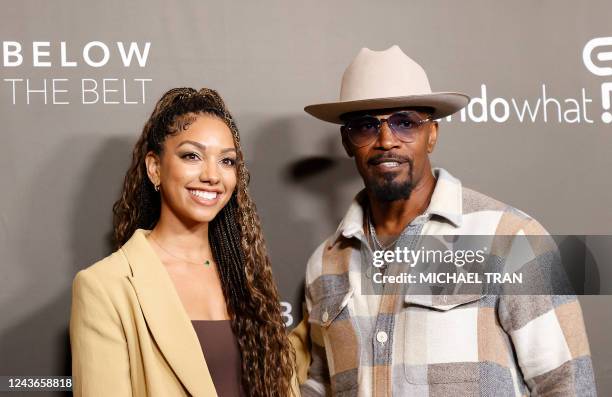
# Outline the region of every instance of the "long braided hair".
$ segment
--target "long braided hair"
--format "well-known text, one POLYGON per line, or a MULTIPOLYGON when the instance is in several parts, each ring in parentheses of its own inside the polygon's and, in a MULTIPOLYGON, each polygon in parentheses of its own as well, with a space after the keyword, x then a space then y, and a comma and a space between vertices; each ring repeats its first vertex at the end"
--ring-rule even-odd
POLYGON ((212 89, 174 88, 165 93, 157 103, 134 148, 132 161, 125 178, 121 196, 113 206, 114 237, 117 248, 123 245, 138 228, 152 229, 160 217, 161 199, 147 175, 145 157, 150 150, 161 156, 165 137, 185 130, 198 114, 216 117, 225 122, 232 134, 237 153, 237 186, 230 200, 209 225, 209 239, 213 255, 218 267, 223 291, 232 327, 238 341, 242 359, 242 385, 249 396, 282 397, 289 395, 295 355, 287 337, 282 319, 278 292, 272 277, 271 268, 255 206, 248 192, 249 175, 244 163, 237 126, 219 94, 212 89))

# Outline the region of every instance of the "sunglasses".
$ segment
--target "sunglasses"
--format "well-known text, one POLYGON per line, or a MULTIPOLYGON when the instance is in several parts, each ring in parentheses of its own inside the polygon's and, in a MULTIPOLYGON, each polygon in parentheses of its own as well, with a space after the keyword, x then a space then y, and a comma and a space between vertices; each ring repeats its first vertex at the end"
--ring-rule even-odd
POLYGON ((354 118, 348 121, 344 126, 349 141, 356 147, 362 147, 370 144, 376 140, 379 134, 383 123, 386 122, 393 133, 400 141, 408 143, 415 141, 417 130, 426 122, 432 121, 431 117, 423 119, 415 111, 400 111, 390 115, 389 117, 380 119, 370 115, 366 115, 354 118))

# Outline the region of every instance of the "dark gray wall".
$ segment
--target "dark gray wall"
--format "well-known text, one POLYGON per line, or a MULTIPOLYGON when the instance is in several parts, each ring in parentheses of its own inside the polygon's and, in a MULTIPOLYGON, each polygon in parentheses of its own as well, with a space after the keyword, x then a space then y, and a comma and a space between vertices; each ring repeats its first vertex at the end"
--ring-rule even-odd
MULTIPOLYGON (((510 105, 508 119, 503 122, 454 119, 440 124, 440 141, 433 162, 448 169, 467 185, 526 211, 556 234, 612 234, 611 127, 603 121, 602 83, 612 82, 612 76, 598 76, 587 70, 582 59, 583 46, 594 37, 611 37, 612 6, 608 0, 579 3, 568 1, 437 1, 234 2, 94 1, 11 1, 3 5, 0 28, 1 41, 18 41, 23 47, 23 64, 17 68, 0 65, 0 118, 2 122, 0 152, 0 375, 69 375, 67 335, 71 280, 76 272, 110 253, 111 210, 129 161, 131 149, 155 101, 165 90, 177 86, 211 87, 220 90, 238 120, 252 177, 252 191, 262 218, 276 276, 284 299, 292 305, 291 315, 298 321, 305 261, 318 243, 333 231, 361 183, 351 163, 342 152, 336 127, 308 117, 301 109, 307 104, 336 100, 342 71, 362 46, 380 50, 396 43, 427 70, 433 90, 460 90, 480 98, 483 83, 497 116, 503 116, 504 101, 510 105), (79 91, 82 79, 95 79, 100 85, 103 78, 117 78, 110 86, 119 88, 126 78, 128 100, 137 104, 84 104, 79 91), (546 121, 540 108, 535 121, 519 120, 511 102, 528 100, 534 107, 544 84, 547 97, 560 101, 562 121, 557 120, 557 104, 548 102, 546 121), (116 42, 152 43, 145 67, 121 65, 116 42), (85 64, 80 54, 85 44, 98 40, 110 46, 110 61, 97 69, 85 64), (69 92, 56 95, 63 104, 44 104, 42 94, 34 94, 26 104, 24 80, 39 90, 46 78, 49 91, 54 77, 69 92), (50 41, 52 67, 32 67, 32 41, 50 41), (60 66, 60 41, 67 42, 68 60, 80 63, 73 68, 60 66), (18 79, 14 105, 11 82, 3 79, 18 79), (144 98, 136 79, 147 79, 144 98), (582 90, 590 102, 582 103, 582 90)), ((611 296, 581 298, 601 395, 612 393, 611 296)), ((123 100, 121 92, 110 94, 109 100, 123 100)), ((476 103, 473 114, 480 117, 482 110, 476 103)), ((609 276, 606 264, 599 273, 609 276)))

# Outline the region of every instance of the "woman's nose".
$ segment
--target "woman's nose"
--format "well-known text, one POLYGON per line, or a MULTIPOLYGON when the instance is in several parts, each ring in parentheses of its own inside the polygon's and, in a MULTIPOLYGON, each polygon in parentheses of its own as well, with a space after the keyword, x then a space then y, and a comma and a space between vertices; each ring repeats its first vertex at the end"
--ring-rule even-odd
POLYGON ((219 173, 216 162, 212 160, 205 162, 202 168, 202 171, 200 175, 200 180, 203 182, 207 182, 213 185, 219 183, 220 179, 219 173))

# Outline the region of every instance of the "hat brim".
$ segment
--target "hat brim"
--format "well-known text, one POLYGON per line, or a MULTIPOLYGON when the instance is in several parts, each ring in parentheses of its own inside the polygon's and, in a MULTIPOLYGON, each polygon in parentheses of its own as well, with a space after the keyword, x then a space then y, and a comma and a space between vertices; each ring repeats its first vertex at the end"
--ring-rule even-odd
POLYGON ((351 112, 392 108, 411 107, 430 107, 434 109, 433 118, 438 119, 448 116, 458 111, 464 107, 469 103, 470 97, 464 94, 455 92, 441 92, 428 94, 397 97, 368 99, 361 100, 316 104, 307 106, 303 109, 311 115, 321 120, 342 125, 345 122, 339 117, 343 114, 351 112))

